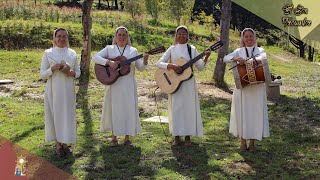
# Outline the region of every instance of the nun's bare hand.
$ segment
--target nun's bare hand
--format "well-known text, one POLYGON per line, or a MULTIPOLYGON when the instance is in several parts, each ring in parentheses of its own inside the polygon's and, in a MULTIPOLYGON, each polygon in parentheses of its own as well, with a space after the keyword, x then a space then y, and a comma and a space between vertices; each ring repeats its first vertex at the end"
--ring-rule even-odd
POLYGON ((117 70, 118 68, 118 63, 114 62, 116 61, 109 60, 108 64, 112 69, 117 70))
POLYGON ((241 65, 243 65, 244 64, 246 60, 240 57, 236 57, 235 56, 234 61, 236 61, 241 65))
POLYGON ((62 67, 62 65, 60 64, 55 64, 51 66, 51 71, 53 72, 61 69, 62 67))
POLYGON ((179 74, 182 73, 182 68, 179 66, 175 64, 170 63, 170 65, 169 63, 167 69, 170 70, 171 69, 175 71, 175 72, 179 74))

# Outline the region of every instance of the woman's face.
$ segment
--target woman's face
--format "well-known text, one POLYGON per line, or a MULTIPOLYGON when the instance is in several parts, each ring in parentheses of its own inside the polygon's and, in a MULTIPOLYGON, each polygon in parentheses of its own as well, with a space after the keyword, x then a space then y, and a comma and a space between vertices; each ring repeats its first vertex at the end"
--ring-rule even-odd
POLYGON ((116 35, 116 42, 119 47, 123 47, 127 44, 128 40, 128 35, 125 29, 119 29, 116 35))
POLYGON ((255 41, 253 32, 249 31, 245 31, 247 32, 244 32, 243 38, 244 44, 246 47, 250 47, 255 45, 256 42, 255 41))
POLYGON ((68 35, 66 31, 62 30, 61 30, 57 32, 54 39, 55 43, 57 47, 63 48, 67 46, 68 39, 68 35))
POLYGON ((188 39, 188 33, 186 29, 184 29, 182 28, 178 30, 176 35, 176 39, 178 44, 183 44, 187 43, 188 39))

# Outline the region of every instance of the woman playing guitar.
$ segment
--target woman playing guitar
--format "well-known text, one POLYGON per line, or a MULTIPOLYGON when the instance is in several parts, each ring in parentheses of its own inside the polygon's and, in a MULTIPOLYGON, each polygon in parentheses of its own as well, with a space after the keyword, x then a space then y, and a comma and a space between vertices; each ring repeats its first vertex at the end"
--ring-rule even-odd
MULTIPOLYGON (((196 82, 194 76, 188 80, 183 82, 175 93, 168 95, 169 108, 169 127, 170 131, 175 138, 173 144, 174 145, 178 145, 180 142, 180 136, 185 136, 185 145, 190 147, 191 143, 190 136, 203 136, 203 128, 199 102, 196 82)), ((159 60, 157 64, 158 68, 173 70, 177 73, 182 73, 182 69, 179 65, 175 64, 175 61, 182 58, 187 61, 197 56, 199 51, 193 46, 187 44, 189 37, 189 33, 187 27, 183 26, 180 26, 176 28, 175 38, 172 47, 171 45, 159 60)), ((207 62, 210 55, 210 51, 207 51, 204 60, 200 60, 195 63, 195 67, 199 70, 202 70, 207 62)))
MULTIPOLYGON (((144 70, 148 62, 149 54, 144 53, 143 59, 138 59, 130 64, 130 70, 129 74, 120 77, 112 85, 106 85, 106 89, 104 99, 103 108, 100 126, 101 132, 112 131, 112 140, 111 145, 114 146, 118 144, 117 136, 125 136, 124 143, 126 145, 131 145, 132 143, 129 137, 141 132, 138 107, 137 88, 136 81, 134 76, 136 67, 140 71, 144 70)), ((114 59, 127 59, 138 56, 138 52, 136 48, 132 47, 127 28, 121 26, 116 29, 112 45, 108 45, 92 58, 95 63, 105 66, 109 66, 114 70, 118 69, 118 62, 114 61, 114 59)))

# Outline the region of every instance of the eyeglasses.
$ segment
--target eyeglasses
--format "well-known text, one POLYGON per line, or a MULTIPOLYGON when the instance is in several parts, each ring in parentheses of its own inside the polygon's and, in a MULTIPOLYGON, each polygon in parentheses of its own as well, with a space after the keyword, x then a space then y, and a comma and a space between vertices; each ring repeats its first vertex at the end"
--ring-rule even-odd
POLYGON ((117 34, 118 37, 127 37, 127 34, 117 34))
POLYGON ((66 39, 68 37, 65 35, 57 35, 56 38, 62 39, 66 39))

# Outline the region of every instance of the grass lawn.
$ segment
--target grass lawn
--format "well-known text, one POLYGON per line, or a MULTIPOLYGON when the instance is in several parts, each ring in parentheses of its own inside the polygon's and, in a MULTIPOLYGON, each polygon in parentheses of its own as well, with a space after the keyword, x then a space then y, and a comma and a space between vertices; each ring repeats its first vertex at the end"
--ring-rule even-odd
MULTIPOLYGON (((40 61, 43 50, 6 51, 0 50, 0 60, 5 66, 0 66, 0 79, 12 79, 15 83, 11 85, 0 85, 0 135, 4 137, 80 179, 238 179, 319 179, 320 149, 319 145, 320 113, 320 74, 319 65, 294 58, 289 54, 274 47, 265 47, 269 59, 270 69, 274 74, 282 76, 281 97, 277 100, 270 102, 268 107, 271 137, 257 143, 258 152, 252 153, 239 151, 239 140, 228 133, 231 101, 229 93, 220 90, 211 85, 206 89, 199 88, 204 131, 204 138, 192 138, 193 143, 192 147, 171 147, 159 123, 141 122, 143 132, 133 138, 134 146, 130 147, 120 145, 116 147, 110 147, 108 137, 112 134, 99 132, 99 125, 104 89, 97 81, 92 71, 89 87, 81 88, 77 87, 77 124, 78 140, 75 146, 73 156, 63 159, 56 156, 53 144, 44 144, 44 115, 43 96, 45 83, 39 80, 39 73, 40 61), (213 92, 224 92, 224 97, 217 94, 210 95, 204 91, 213 92)), ((147 107, 155 104, 152 93, 156 87, 150 85, 139 89, 139 107, 142 119, 156 115, 157 111, 147 107)), ((160 56, 152 56, 150 60, 148 71, 137 72, 138 85, 145 85, 145 81, 153 83, 154 63, 160 56)), ((210 61, 208 69, 196 73, 196 79, 201 85, 210 82, 215 61, 210 61)), ((161 114, 166 114, 166 100, 158 96, 159 110, 161 114)), ((231 72, 227 70, 225 80, 233 88, 233 78, 231 72)), ((162 124, 169 141, 172 141, 167 124, 162 124)), ((212 53, 212 59, 216 59, 216 53, 212 53)))

